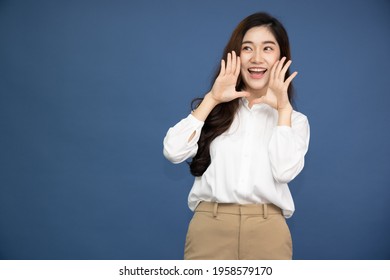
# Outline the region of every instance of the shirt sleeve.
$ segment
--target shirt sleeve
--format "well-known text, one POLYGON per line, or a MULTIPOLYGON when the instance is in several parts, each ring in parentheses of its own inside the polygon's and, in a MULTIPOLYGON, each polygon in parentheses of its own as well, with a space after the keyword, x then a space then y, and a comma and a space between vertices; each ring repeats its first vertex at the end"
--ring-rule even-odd
POLYGON ((166 158, 173 163, 180 163, 196 155, 198 148, 198 142, 204 122, 197 119, 190 113, 185 119, 183 119, 174 126, 169 129, 165 137, 163 142, 164 146, 163 153, 166 158))
POLYGON ((310 135, 310 127, 306 116, 297 112, 297 115, 292 117, 292 126, 279 126, 275 127, 270 140, 268 150, 269 148, 269 155, 273 176, 276 181, 280 183, 287 183, 294 179, 301 171, 304 166, 304 157, 308 150, 310 135))

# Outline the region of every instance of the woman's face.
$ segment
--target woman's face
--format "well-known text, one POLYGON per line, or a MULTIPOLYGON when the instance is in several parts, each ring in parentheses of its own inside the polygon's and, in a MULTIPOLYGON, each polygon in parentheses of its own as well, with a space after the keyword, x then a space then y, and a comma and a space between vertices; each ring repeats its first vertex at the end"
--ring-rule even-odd
POLYGON ((280 48, 274 36, 266 26, 260 26, 251 28, 247 31, 243 39, 240 56, 241 60, 241 75, 245 86, 245 90, 255 95, 260 96, 265 94, 268 86, 270 71, 275 62, 280 59, 280 48))

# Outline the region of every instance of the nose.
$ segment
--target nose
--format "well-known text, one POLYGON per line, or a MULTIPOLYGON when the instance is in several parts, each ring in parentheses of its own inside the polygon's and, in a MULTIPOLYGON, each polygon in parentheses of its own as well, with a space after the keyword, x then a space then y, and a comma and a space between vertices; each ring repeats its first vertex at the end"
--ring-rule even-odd
POLYGON ((263 58, 261 52, 257 50, 253 51, 251 59, 251 62, 255 63, 259 63, 262 62, 263 58))

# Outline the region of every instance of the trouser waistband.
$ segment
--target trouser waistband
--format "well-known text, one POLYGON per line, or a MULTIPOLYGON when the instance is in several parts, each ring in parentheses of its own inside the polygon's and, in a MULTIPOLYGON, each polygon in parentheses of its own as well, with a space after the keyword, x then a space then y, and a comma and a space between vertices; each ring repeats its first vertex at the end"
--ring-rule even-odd
POLYGON ((207 202, 200 202, 200 203, 195 210, 195 212, 209 212, 213 213, 213 216, 216 217, 218 213, 240 215, 262 215, 266 219, 268 215, 277 214, 282 214, 282 210, 277 206, 273 204, 239 204, 229 203, 207 202))

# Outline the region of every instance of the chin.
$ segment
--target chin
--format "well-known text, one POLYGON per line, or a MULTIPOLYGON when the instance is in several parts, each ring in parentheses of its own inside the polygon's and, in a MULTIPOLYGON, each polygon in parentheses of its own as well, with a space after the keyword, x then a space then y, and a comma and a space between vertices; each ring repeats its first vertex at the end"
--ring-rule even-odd
POLYGON ((261 91, 268 87, 268 80, 263 79, 259 80, 247 79, 243 79, 243 81, 247 90, 260 91, 261 91))
POLYGON ((257 92, 265 90, 267 88, 267 84, 263 84, 259 85, 259 84, 248 83, 247 82, 246 87, 248 91, 252 91, 257 92))

